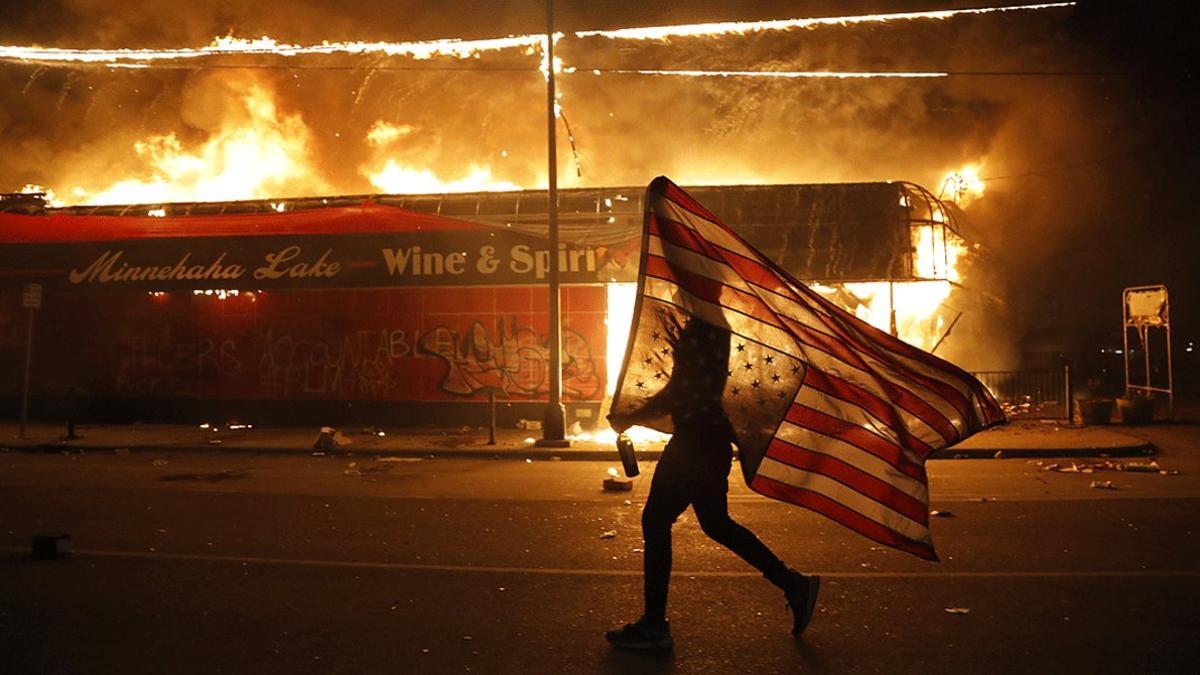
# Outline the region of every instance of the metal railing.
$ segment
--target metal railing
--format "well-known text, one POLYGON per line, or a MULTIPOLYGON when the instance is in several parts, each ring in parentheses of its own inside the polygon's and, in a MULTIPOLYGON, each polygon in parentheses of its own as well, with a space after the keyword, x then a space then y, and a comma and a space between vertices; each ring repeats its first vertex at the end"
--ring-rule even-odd
POLYGON ((971 373, 988 388, 1009 418, 1060 419, 1069 419, 1071 414, 1070 403, 1071 399, 1069 366, 1060 371, 988 371, 971 373))

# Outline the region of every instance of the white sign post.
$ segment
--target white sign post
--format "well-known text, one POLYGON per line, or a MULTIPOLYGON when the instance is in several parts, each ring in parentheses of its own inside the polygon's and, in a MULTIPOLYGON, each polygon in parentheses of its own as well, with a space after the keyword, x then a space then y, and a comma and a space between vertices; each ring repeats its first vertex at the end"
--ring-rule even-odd
POLYGON ((28 417, 28 405, 31 371, 34 322, 35 310, 41 308, 43 285, 36 283, 26 283, 23 288, 22 297, 22 306, 28 310, 24 375, 21 410, 19 428, 19 437, 23 439, 26 437, 26 425, 28 417))
POLYGON ((1173 417, 1173 376, 1171 344, 1170 308, 1168 292, 1165 285, 1151 285, 1126 288, 1123 293, 1125 379, 1127 396, 1138 394, 1149 397, 1157 393, 1166 395, 1168 399, 1168 416, 1173 417), (1153 380, 1151 330, 1162 333, 1165 339, 1165 382, 1153 380), (1137 335, 1143 357, 1141 382, 1131 377, 1130 349, 1129 337, 1131 330, 1137 335))

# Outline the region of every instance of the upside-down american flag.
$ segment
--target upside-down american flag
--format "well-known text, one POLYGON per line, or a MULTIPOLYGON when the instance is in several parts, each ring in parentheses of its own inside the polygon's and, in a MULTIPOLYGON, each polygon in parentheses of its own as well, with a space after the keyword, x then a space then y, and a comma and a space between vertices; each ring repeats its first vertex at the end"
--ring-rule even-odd
MULTIPOLYGON (((729 331, 728 369, 713 374, 725 382, 720 404, 735 432, 743 474, 748 485, 760 494, 809 508, 873 540, 936 561, 930 530, 928 485, 924 462, 933 451, 955 444, 975 432, 1004 420, 1004 415, 987 389, 967 372, 870 325, 817 294, 751 246, 670 180, 659 176, 647 190, 637 302, 630 339, 612 407, 614 413, 633 413, 666 387, 673 369, 671 329, 696 319, 729 331)), ((664 416, 639 423, 670 433, 673 421, 664 416)))

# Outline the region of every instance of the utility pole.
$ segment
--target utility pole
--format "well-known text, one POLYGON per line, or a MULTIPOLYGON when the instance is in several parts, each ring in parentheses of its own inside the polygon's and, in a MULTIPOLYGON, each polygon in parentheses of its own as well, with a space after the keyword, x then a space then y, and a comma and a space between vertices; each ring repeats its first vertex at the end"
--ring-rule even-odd
POLYGON ((543 418, 543 434, 537 445, 545 447, 568 447, 570 443, 565 436, 565 411, 562 401, 561 325, 559 275, 559 250, 556 138, 556 106, 554 60, 554 29, 552 0, 546 0, 546 39, 545 54, 546 58, 548 149, 548 168, 549 320, 548 348, 550 353, 549 368, 549 399, 543 418))

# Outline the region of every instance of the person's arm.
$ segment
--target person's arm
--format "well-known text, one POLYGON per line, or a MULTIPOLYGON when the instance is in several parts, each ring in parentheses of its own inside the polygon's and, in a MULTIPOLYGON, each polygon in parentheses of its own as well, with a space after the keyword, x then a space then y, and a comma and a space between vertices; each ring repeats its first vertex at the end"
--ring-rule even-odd
POLYGON ((669 414, 677 396, 676 391, 677 387, 673 386, 673 381, 669 381, 665 387, 647 400, 643 406, 627 413, 611 413, 608 417, 608 421, 615 431, 621 432, 641 422, 669 414))

